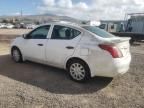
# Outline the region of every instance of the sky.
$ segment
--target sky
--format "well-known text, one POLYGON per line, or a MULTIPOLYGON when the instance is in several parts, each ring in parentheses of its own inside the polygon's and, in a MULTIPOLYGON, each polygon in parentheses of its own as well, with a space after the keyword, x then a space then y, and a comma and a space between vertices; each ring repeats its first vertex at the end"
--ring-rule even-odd
POLYGON ((49 13, 47 14, 53 14, 65 16, 69 16, 75 18, 86 20, 102 20, 100 19, 107 20, 119 20, 124 19, 125 14, 127 13, 131 13, 144 12, 144 0, 0 0, 0 15, 20 15, 20 11, 22 10, 24 15, 28 15, 43 14, 49 13))

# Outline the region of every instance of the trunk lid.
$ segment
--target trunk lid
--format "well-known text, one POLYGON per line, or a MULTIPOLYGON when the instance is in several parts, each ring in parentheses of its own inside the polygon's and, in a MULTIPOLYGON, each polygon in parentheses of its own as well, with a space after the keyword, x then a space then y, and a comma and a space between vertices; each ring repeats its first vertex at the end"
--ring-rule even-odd
POLYGON ((120 50, 123 55, 123 57, 124 57, 130 54, 130 42, 129 42, 131 38, 126 37, 120 38, 121 37, 117 37, 113 38, 109 38, 109 41, 108 41, 104 43, 109 44, 115 46, 120 50))

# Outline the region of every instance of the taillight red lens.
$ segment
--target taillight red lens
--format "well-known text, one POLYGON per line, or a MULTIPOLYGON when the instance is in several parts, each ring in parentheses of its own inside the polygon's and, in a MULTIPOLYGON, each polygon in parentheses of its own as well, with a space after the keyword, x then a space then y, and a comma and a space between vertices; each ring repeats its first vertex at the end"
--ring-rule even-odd
POLYGON ((99 47, 104 50, 108 51, 112 56, 114 58, 119 58, 123 57, 122 53, 121 52, 117 47, 109 45, 100 44, 99 47))

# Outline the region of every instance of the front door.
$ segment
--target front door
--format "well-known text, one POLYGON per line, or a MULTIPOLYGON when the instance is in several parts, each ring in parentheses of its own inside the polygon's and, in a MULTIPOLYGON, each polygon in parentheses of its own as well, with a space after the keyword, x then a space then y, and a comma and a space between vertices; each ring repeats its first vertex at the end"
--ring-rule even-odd
POLYGON ((45 54, 45 50, 46 44, 48 40, 47 38, 50 27, 50 25, 46 25, 48 26, 42 26, 37 28, 31 32, 27 35, 24 43, 25 43, 23 52, 25 57, 29 60, 35 61, 38 62, 42 62, 42 64, 45 60, 45 56, 46 58, 45 54))

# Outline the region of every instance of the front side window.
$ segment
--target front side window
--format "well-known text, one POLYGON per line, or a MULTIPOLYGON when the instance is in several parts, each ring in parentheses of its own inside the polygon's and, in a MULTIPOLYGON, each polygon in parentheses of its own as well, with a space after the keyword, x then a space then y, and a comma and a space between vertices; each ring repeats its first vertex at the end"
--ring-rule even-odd
POLYGON ((63 26, 55 25, 53 30, 51 39, 58 39, 69 40, 74 38, 80 35, 82 33, 80 31, 67 27, 63 26))
POLYGON ((28 34, 27 38, 30 39, 46 39, 50 28, 50 25, 46 26, 43 26, 36 29, 29 34, 28 34))
POLYGON ((108 38, 115 37, 115 36, 97 27, 93 26, 83 26, 83 28, 99 36, 104 38, 108 38))

